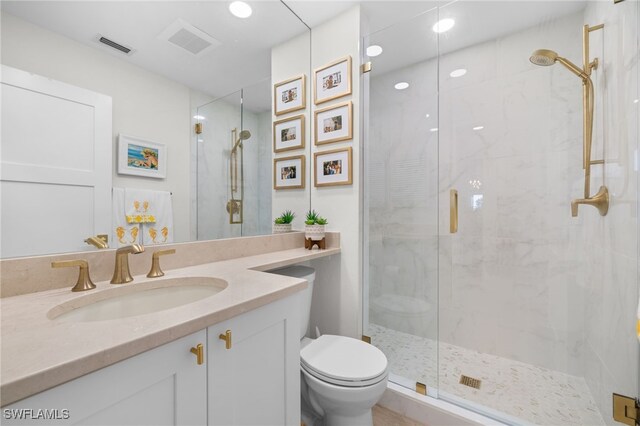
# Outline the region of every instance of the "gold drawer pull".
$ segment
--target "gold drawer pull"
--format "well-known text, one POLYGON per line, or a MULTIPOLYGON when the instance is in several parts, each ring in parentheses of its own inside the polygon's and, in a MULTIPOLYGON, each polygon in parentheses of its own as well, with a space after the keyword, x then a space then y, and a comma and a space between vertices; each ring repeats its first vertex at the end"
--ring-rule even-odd
POLYGON ((203 344, 199 344, 195 347, 190 348, 190 352, 196 355, 197 359, 197 364, 201 366, 204 362, 204 353, 203 344))
POLYGON ((232 345, 232 334, 230 330, 225 330, 227 331, 223 334, 219 334, 219 339, 225 341, 225 348, 227 349, 231 349, 232 345))

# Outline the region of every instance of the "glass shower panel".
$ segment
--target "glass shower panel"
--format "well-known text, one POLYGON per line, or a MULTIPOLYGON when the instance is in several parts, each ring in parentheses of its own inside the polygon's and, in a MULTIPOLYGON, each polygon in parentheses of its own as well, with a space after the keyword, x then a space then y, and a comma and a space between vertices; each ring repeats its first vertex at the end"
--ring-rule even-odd
POLYGON ((272 184, 272 144, 271 131, 272 127, 271 104, 271 78, 247 87, 242 90, 242 129, 251 131, 251 138, 243 143, 243 189, 244 211, 242 227, 242 236, 250 236, 270 234, 272 229, 271 206, 272 184))
POLYGON ((235 237, 242 236, 242 224, 238 219, 239 207, 238 203, 232 200, 239 198, 238 187, 241 177, 234 171, 241 172, 235 167, 241 162, 239 156, 232 158, 231 151, 242 129, 242 93, 240 91, 198 107, 196 119, 202 124, 202 132, 196 135, 197 141, 197 240, 204 240, 235 237), (230 211, 234 211, 234 221, 239 223, 232 223, 230 211))
POLYGON ((371 56, 364 56, 363 61, 372 61, 372 71, 365 75, 366 119, 365 148, 365 258, 363 274, 365 278, 364 334, 388 357, 391 381, 415 389, 417 381, 425 385, 431 394, 437 383, 437 318, 438 244, 437 225, 438 163, 437 38, 431 28, 437 20, 436 10, 365 37, 364 45, 371 56), (382 53, 375 56, 374 46, 382 47, 382 53))
POLYGON ((574 425, 611 424, 611 391, 638 392, 638 344, 630 330, 638 299, 637 206, 637 179, 632 156, 637 155, 638 112, 629 114, 637 88, 637 1, 614 6, 613 2, 456 2, 440 8, 440 18, 455 19, 455 27, 439 36, 439 230, 440 234, 439 283, 439 397, 512 423, 574 425), (582 31, 585 24, 592 26, 603 23, 605 29, 591 33, 591 57, 599 57, 600 67, 593 71, 596 105, 592 160, 605 160, 591 167, 591 196, 602 185, 608 185, 612 197, 609 215, 602 217, 594 207, 581 205, 578 217, 571 217, 570 200, 583 197, 582 80, 559 64, 541 68, 528 60, 536 49, 549 49, 577 64, 582 64, 582 31), (452 233, 450 219, 457 218, 457 231, 452 233), (451 194, 451 190, 457 191, 457 209, 451 194))

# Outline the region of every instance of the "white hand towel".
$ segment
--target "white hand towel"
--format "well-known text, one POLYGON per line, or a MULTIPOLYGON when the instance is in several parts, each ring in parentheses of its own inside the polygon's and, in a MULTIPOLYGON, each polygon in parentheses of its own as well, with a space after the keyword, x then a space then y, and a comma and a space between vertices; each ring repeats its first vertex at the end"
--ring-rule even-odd
POLYGON ((155 196, 158 191, 154 191, 130 188, 125 188, 125 194, 124 199, 127 224, 155 223, 154 205, 153 202, 155 196))
POLYGON ((172 201, 171 193, 164 191, 153 191, 153 194, 148 197, 150 208, 154 214, 155 223, 142 223, 143 239, 143 245, 150 245, 173 243, 173 224, 172 201))
POLYGON ((140 233, 140 225, 127 223, 125 207, 125 189, 114 187, 112 191, 112 231, 111 242, 112 246, 120 247, 132 244, 140 244, 142 240, 140 233))

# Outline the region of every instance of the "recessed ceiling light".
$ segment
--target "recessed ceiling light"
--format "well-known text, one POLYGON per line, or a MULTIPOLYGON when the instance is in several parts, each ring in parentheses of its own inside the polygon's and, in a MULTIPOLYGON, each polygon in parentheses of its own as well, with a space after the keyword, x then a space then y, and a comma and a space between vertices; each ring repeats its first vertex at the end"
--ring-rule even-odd
POLYGON ((638 99, 636 99, 632 102, 635 104, 639 103, 640 100, 638 99))
POLYGON ((455 78, 460 77, 466 74, 467 72, 467 70, 462 68, 461 69, 457 69, 452 71, 450 74, 451 77, 455 78))
POLYGON ((435 24, 433 25, 432 30, 437 33, 441 33, 445 32, 449 30, 455 25, 455 21, 454 20, 449 18, 446 18, 439 21, 435 24))
POLYGON ((375 57, 381 54, 383 51, 382 47, 378 45, 372 45, 368 47, 367 46, 366 52, 367 56, 371 57, 375 57))
POLYGON ((477 126, 472 128, 474 129, 472 130, 476 131, 484 129, 484 126, 477 126))
POLYGON ((409 83, 405 82, 400 82, 394 85, 395 89, 399 90, 403 90, 409 87, 409 83))
POLYGON ((438 128, 431 128, 430 131, 433 132, 437 132, 438 130, 438 128))
POLYGON ((427 113, 426 115, 425 113, 425 118, 429 118, 430 116, 431 115, 427 113))
POLYGON ((200 138, 196 140, 198 141, 196 142, 202 143, 203 141, 204 140, 200 138))
POLYGON ((239 18, 248 18, 252 13, 252 8, 246 3, 242 1, 234 1, 229 5, 229 9, 231 13, 235 16, 239 18))
POLYGON ((197 120, 204 120, 206 117, 199 115, 195 115, 193 118, 197 120))

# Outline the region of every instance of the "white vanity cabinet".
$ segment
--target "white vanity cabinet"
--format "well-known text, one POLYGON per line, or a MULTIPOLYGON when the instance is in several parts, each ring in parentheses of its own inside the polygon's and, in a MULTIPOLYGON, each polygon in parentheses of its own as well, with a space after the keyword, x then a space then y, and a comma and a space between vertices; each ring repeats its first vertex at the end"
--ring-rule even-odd
POLYGON ((199 344, 206 345, 206 330, 198 332, 104 368, 2 408, 2 425, 22 424, 73 425, 203 425, 207 422, 206 401, 206 362, 198 366, 196 355, 189 350, 199 344))
POLYGON ((244 425, 300 425, 299 323, 300 305, 299 293, 214 325, 208 328, 208 402, 209 426, 244 425), (220 337, 230 335, 230 345, 220 337))
POLYGON ((1 424, 102 425, 214 425, 218 426, 245 425, 300 425, 299 332, 299 294, 293 294, 210 327, 37 394, 3 408, 1 424), (203 345, 202 365, 191 349, 197 351, 198 343, 203 345), (231 337, 230 348, 218 336, 225 335, 228 329, 231 337))

